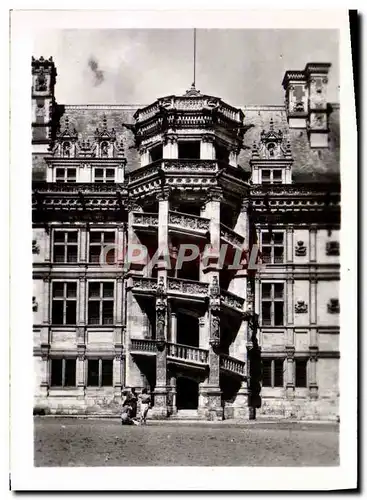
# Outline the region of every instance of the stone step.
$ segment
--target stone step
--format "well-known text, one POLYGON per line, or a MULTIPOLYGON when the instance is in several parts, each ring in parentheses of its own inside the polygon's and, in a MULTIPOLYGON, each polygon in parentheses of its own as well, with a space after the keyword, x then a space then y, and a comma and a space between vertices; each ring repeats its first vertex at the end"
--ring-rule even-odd
POLYGON ((200 418, 196 409, 181 409, 183 410, 178 410, 176 414, 170 416, 169 418, 173 420, 197 420, 200 418))

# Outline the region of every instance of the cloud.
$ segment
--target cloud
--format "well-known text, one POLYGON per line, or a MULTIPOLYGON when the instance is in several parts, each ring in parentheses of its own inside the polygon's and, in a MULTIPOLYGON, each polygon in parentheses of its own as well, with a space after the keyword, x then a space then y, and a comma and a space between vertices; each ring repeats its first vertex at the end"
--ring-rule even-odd
POLYGON ((92 56, 91 56, 88 61, 88 65, 94 76, 94 86, 98 86, 102 84, 105 78, 104 76, 104 72, 103 71, 99 69, 99 65, 97 59, 92 56))

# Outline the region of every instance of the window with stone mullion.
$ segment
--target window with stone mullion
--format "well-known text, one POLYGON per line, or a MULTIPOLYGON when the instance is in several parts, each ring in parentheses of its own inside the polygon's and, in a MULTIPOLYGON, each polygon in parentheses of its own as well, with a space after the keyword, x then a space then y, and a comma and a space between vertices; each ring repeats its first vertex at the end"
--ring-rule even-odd
POLYGON ((114 302, 114 284, 109 282, 92 282, 89 283, 88 306, 88 324, 101 325, 109 325, 113 324, 114 302))
MULTIPOLYGON (((115 243, 115 231, 91 231, 89 235, 89 263, 99 263, 100 261, 102 251, 105 246, 112 245, 115 243)), ((114 262, 115 258, 115 252, 113 248, 108 251, 107 257, 108 263, 114 262)))
POLYGON ((261 234, 261 249, 262 261, 265 263, 271 264, 284 263, 284 233, 279 231, 275 231, 271 234, 264 230, 261 234))
POLYGON ((53 282, 52 309, 52 316, 51 320, 53 324, 65 325, 72 324, 76 324, 76 304, 77 300, 76 291, 76 282, 53 282))
POLYGON ((78 233, 75 231, 54 231, 53 257, 53 261, 59 263, 70 263, 77 262, 78 246, 78 233))
POLYGON ((284 383, 284 372, 283 367, 284 361, 281 359, 266 358, 262 360, 263 369, 263 373, 262 382, 263 387, 272 387, 270 388, 279 387, 283 387, 284 383))
POLYGON ((261 321, 263 326, 282 326, 284 323, 284 283, 262 283, 261 290, 262 295, 261 298, 262 305, 261 310, 261 321))

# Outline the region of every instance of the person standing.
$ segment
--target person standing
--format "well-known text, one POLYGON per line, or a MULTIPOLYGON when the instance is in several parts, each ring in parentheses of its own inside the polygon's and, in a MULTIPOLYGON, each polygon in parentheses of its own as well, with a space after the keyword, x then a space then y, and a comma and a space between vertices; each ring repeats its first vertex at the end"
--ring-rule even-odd
POLYGON ((151 397, 146 388, 143 388, 141 394, 139 395, 140 403, 140 423, 142 424, 146 424, 146 420, 148 412, 151 407, 151 397))

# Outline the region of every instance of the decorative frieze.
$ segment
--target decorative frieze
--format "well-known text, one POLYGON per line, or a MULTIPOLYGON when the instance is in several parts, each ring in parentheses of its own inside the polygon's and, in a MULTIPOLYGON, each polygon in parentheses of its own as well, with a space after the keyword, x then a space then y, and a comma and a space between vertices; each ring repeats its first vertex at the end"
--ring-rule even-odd
POLYGON ((155 226, 158 226, 158 214, 153 213, 135 212, 134 211, 133 218, 133 225, 155 226))
POLYGON ((328 313, 332 314, 336 314, 340 313, 340 308, 339 299, 335 298, 331 298, 328 303, 327 305, 327 309, 328 313))
POLYGON ((169 211, 169 224, 185 228, 196 230, 209 231, 209 219, 201 217, 175 212, 169 211))
POLYGON ((308 312, 308 306, 304 301, 300 301, 300 300, 296 302, 295 307, 295 313, 299 314, 303 314, 308 312))
POLYGON ((176 278, 168 278, 168 283, 167 284, 169 292, 178 292, 183 294, 187 294, 199 296, 206 296, 208 292, 208 284, 204 283, 176 278))
POLYGON ((242 311, 245 300, 246 299, 244 299, 233 294, 227 291, 222 290, 220 295, 221 301, 223 304, 229 307, 242 311))

